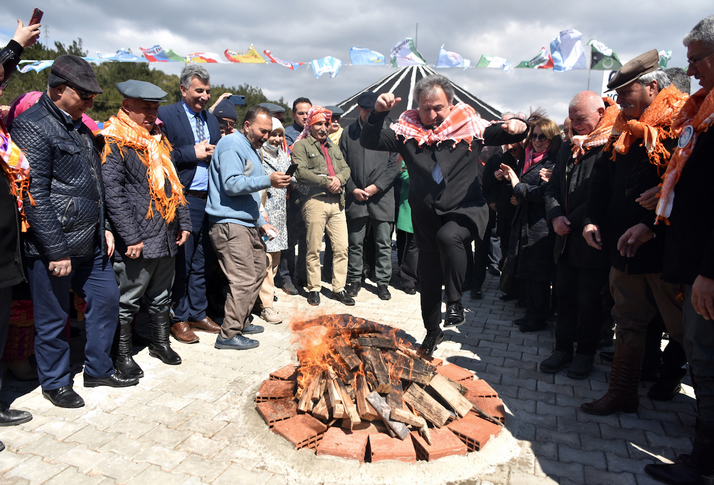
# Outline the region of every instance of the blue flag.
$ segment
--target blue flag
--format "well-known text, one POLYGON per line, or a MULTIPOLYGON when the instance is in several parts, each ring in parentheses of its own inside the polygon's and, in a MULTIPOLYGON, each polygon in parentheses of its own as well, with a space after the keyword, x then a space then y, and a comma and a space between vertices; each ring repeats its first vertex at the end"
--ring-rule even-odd
POLYGON ((147 62, 146 58, 134 55, 123 49, 119 49, 115 54, 110 54, 104 55, 98 52, 97 53, 98 58, 102 60, 108 61, 129 62, 147 62))
POLYGON ((466 69, 470 66, 470 60, 464 58, 460 55, 454 52, 446 51, 442 45, 440 49, 439 55, 436 67, 439 68, 443 68, 460 67, 466 69))
POLYGON ((385 56, 375 51, 360 47, 350 47, 350 57, 352 65, 385 65, 385 56))
POLYGON ((323 74, 330 73, 330 77, 333 78, 337 75, 339 70, 342 65, 342 61, 338 59, 331 56, 328 56, 323 58, 314 60, 310 63, 317 78, 319 78, 323 74))
POLYGON ((40 72, 53 64, 54 60, 42 60, 38 61, 20 61, 17 67, 17 70, 24 74, 32 70, 36 72, 40 72))
POLYGON ((554 62, 553 72, 561 72, 573 70, 587 69, 587 63, 581 39, 582 35, 579 31, 572 29, 568 29, 560 32, 558 36, 550 44, 551 55, 554 62))

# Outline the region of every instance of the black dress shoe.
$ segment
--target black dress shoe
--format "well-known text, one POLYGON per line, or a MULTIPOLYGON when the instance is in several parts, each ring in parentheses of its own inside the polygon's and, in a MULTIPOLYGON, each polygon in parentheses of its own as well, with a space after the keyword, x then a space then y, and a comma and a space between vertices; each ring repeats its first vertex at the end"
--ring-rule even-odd
POLYGON ((404 287, 403 286, 402 291, 409 295, 413 295, 416 294, 417 291, 415 287, 411 287, 412 286, 408 287, 404 287))
POLYGON ((167 365, 180 365, 182 361, 181 357, 172 349, 168 343, 162 344, 157 344, 149 343, 149 355, 153 357, 157 358, 167 365))
POLYGON ((355 305, 355 301, 344 289, 339 292, 335 293, 333 293, 334 298, 342 303, 347 306, 353 306, 355 305))
POLYGON ((674 398, 681 390, 681 383, 679 379, 658 379, 649 389, 647 396, 651 399, 657 401, 668 401, 674 398))
POLYGON ((482 291, 479 287, 479 289, 475 289, 475 288, 471 290, 470 295, 471 299, 475 300, 479 300, 483 299, 483 296, 482 291))
POLYGON ((714 475, 704 476, 697 470, 689 466, 685 463, 676 463, 674 464, 649 464, 645 466, 644 471, 650 477, 665 484, 680 485, 695 485, 712 483, 714 479, 714 475))
POLYGON ((255 348, 259 346, 259 341, 252 339, 246 337, 242 335, 236 335, 229 339, 224 339, 219 335, 216 340, 214 347, 217 349, 244 350, 255 348))
POLYGON ((54 405, 58 407, 69 408, 76 408, 83 407, 85 404, 83 400, 73 389, 71 385, 67 385, 53 390, 42 390, 43 396, 49 400, 54 405))
POLYGON ((115 371, 112 375, 105 377, 93 377, 85 373, 84 374, 84 387, 95 387, 104 386, 117 388, 134 386, 139 383, 139 377, 134 377, 124 376, 119 372, 115 371))
POLYGON ((248 334, 256 334, 263 333, 264 331, 264 327, 250 323, 249 325, 241 330, 241 333, 245 335, 248 334))
POLYGON ((519 296, 514 294, 504 294, 499 297, 500 300, 505 302, 515 300, 519 298, 519 296))
POLYGON ((382 300, 386 301, 391 299, 391 294, 388 289, 388 285, 378 285, 378 297, 382 300))
POLYGON ((114 365, 115 369, 119 372, 125 377, 133 377, 140 378, 144 377, 144 373, 140 366, 136 363, 131 355, 117 355, 114 361, 114 365))
POLYGON ((294 295, 298 295, 298 291, 291 281, 283 284, 282 289, 286 294, 294 296, 294 295))
POLYGON ((498 268, 491 266, 489 266, 488 269, 488 273, 494 276, 499 277, 501 276, 501 272, 498 268))
POLYGON ((465 311, 460 301, 458 301, 451 303, 447 303, 446 315, 445 317, 444 326, 445 328, 458 326, 465 323, 465 311))
POLYGON ((25 411, 13 409, 9 409, 6 405, 0 403, 0 426, 13 426, 28 422, 33 418, 31 413, 25 411))
POLYGON ((532 332, 543 330, 547 328, 547 321, 539 321, 532 319, 527 321, 523 324, 519 326, 519 330, 523 333, 527 333, 532 332))
POLYGON ((352 283, 347 283, 345 286, 345 290, 349 296, 353 298, 357 296, 359 292, 361 287, 361 283, 359 282, 350 282, 352 283))
POLYGON ((530 320, 530 316, 526 315, 526 316, 516 319, 513 322, 514 325, 519 326, 524 324, 530 320))
POLYGON ((5 449, 5 445, 1 442, 3 441, 0 441, 0 452, 4 450, 5 449))
POLYGON ((308 304, 312 306, 318 306, 320 303, 320 293, 317 291, 311 291, 308 293, 307 300, 308 304))
POLYGON ((444 334, 440 329, 438 334, 431 335, 427 335, 419 348, 419 352, 428 356, 432 356, 433 352, 437 349, 438 344, 444 341, 444 334))

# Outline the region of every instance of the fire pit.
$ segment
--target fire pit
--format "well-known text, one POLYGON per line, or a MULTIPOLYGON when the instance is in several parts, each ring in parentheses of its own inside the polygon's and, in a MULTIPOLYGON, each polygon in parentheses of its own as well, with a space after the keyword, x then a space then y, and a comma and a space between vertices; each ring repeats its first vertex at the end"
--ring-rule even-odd
POLYGON ((506 418, 504 407, 496 392, 484 380, 474 380, 474 373, 453 364, 443 365, 442 360, 422 355, 416 351, 397 329, 350 315, 329 315, 293 323, 291 329, 300 348, 297 353, 299 365, 289 365, 275 371, 262 384, 256 395, 256 409, 270 429, 287 440, 297 449, 308 448, 316 451, 317 455, 329 455, 369 462, 385 460, 416 461, 432 461, 441 457, 479 451, 489 440, 499 435, 506 418))

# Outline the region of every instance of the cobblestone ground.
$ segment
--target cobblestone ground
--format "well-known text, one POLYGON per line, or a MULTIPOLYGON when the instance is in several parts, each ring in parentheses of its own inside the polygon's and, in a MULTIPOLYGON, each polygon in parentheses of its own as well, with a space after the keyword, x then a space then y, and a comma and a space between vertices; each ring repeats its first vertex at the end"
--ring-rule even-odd
POLYGON ((255 391, 270 372, 296 360, 287 323, 290 319, 329 313, 349 313, 402 328, 419 343, 424 335, 418 299, 392 287, 392 300, 384 303, 376 297, 376 288, 368 283, 358 295, 356 307, 348 308, 328 298, 329 291, 323 289, 322 306, 308 307, 304 296, 288 296, 279 291, 276 307, 287 321, 279 326, 266 324, 259 349, 242 352, 213 349, 214 336, 200 333, 201 342, 193 345, 173 344, 184 360, 180 366, 164 366, 144 349, 135 357, 146 373, 139 386, 130 389, 82 388, 82 374, 75 376, 75 388, 85 399, 86 407, 74 410, 56 408, 43 398, 37 383, 19 383, 8 375, 2 397, 16 408, 31 410, 35 419, 20 426, 0 429, 0 438, 8 448, 0 454, 0 483, 11 484, 235 484, 264 485, 330 483, 411 483, 480 485, 493 484, 651 484, 642 467, 658 460, 673 460, 677 454, 690 451, 695 417, 694 399, 689 385, 670 402, 651 402, 646 396, 648 383, 641 385, 641 405, 638 413, 596 417, 580 412, 581 402, 600 397, 608 387, 609 367, 599 363, 588 380, 571 380, 564 374, 540 374, 536 365, 553 350, 553 324, 545 331, 524 335, 510 322, 523 314, 513 303, 498 300, 497 279, 488 275, 482 301, 464 297, 468 323, 446 333, 447 338, 434 355, 471 370, 491 384, 509 408, 508 430, 478 453, 412 465, 387 462, 360 465, 346 460, 319 458, 307 450, 297 452, 283 439, 269 432, 254 408, 255 391))

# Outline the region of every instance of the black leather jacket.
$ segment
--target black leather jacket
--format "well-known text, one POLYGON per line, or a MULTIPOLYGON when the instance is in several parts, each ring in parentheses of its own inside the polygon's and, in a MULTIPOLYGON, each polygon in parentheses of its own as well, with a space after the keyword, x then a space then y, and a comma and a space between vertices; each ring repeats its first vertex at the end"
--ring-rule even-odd
POLYGON ((70 117, 58 108, 45 92, 36 104, 13 121, 11 135, 16 144, 25 152, 29 162, 31 175, 30 193, 35 202, 33 206, 26 197, 24 204, 30 228, 24 240, 25 255, 29 257, 46 257, 50 262, 67 257, 85 257, 94 254, 98 244, 104 247, 104 192, 100 156, 103 139, 94 137, 90 130, 83 124, 76 130, 70 117))

